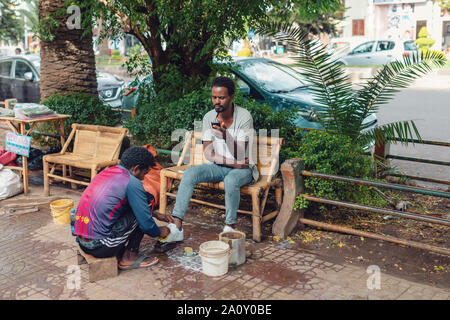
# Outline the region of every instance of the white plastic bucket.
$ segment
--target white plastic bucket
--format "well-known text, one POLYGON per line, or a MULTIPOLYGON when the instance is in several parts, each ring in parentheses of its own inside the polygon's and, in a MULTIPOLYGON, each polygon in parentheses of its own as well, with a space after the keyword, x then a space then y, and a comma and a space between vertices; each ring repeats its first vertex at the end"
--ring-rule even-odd
POLYGON ((220 241, 209 241, 201 244, 199 248, 199 255, 201 256, 203 273, 209 276, 221 276, 227 273, 228 271, 230 247, 227 243, 220 241))

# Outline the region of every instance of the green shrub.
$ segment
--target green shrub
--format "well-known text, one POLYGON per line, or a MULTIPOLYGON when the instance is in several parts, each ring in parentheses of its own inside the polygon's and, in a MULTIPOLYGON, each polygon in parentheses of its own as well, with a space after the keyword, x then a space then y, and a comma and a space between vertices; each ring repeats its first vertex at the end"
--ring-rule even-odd
MULTIPOLYGON (((356 178, 371 179, 375 176, 375 164, 373 159, 364 155, 364 150, 359 146, 354 144, 350 138, 342 135, 332 134, 325 131, 319 131, 315 130, 309 132, 304 135, 297 153, 293 155, 304 159, 305 170, 322 173, 356 178)), ((339 181, 309 177, 305 179, 305 193, 313 196, 336 200, 355 202, 366 205, 384 205, 385 203, 379 195, 373 191, 371 187, 339 181)), ((308 202, 301 196, 297 199, 296 208, 303 208, 308 206, 308 202)))
POLYGON ((426 27, 424 26, 419 31, 417 40, 415 42, 419 47, 421 49, 426 51, 428 49, 432 46, 433 46, 436 41, 428 37, 430 35, 429 34, 426 27))
POLYGON ((280 164, 287 159, 295 157, 295 151, 299 148, 303 131, 298 130, 294 124, 297 114, 295 109, 286 109, 278 111, 273 110, 270 106, 258 103, 254 100, 247 99, 238 94, 236 95, 236 103, 240 106, 247 109, 251 113, 254 123, 254 127, 258 134, 260 129, 267 129, 267 133, 270 137, 271 129, 279 129, 279 137, 283 138, 284 142, 280 154, 280 164))
POLYGON ((186 95, 181 99, 169 102, 161 101, 163 100, 154 96, 150 102, 138 102, 137 108, 138 110, 136 116, 125 124, 138 144, 145 144, 149 143, 156 147, 170 149, 176 142, 171 142, 171 135, 174 130, 179 129, 193 130, 195 120, 201 121, 203 117, 211 108, 211 103, 205 91, 195 91, 186 95))
MULTIPOLYGON (((111 126, 115 126, 120 123, 120 114, 116 112, 112 111, 111 107, 107 105, 97 97, 80 93, 74 93, 70 94, 55 94, 40 102, 59 114, 67 114, 73 117, 64 120, 64 127, 66 138, 70 133, 72 124, 74 123, 98 125, 111 126)), ((52 124, 41 124, 38 129, 39 131, 54 134, 57 133, 52 124)), ((40 138, 39 135, 34 135, 35 138, 40 138)))

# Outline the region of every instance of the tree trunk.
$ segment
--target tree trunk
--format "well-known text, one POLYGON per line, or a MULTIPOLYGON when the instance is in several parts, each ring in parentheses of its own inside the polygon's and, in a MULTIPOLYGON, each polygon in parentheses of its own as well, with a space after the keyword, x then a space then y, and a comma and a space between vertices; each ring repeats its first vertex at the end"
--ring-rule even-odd
POLYGON ((67 27, 66 23, 71 14, 67 14, 61 17, 56 17, 55 12, 62 9, 66 12, 65 0, 39 0, 39 16, 40 20, 49 15, 53 15, 60 25, 51 32, 55 37, 52 41, 46 40, 41 40, 41 75, 40 84, 41 100, 45 99, 53 93, 81 92, 96 96, 98 95, 97 86, 95 59, 92 42, 92 33, 82 37, 84 30, 75 28, 71 30, 67 27))

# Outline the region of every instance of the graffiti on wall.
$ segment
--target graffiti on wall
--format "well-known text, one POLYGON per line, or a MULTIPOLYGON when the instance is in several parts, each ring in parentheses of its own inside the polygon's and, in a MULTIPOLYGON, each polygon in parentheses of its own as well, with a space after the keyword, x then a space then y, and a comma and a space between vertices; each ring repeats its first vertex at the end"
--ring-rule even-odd
POLYGON ((387 34, 389 38, 397 38, 405 40, 414 40, 415 30, 415 20, 414 16, 415 4, 413 3, 404 3, 400 4, 393 4, 389 5, 387 17, 387 34))

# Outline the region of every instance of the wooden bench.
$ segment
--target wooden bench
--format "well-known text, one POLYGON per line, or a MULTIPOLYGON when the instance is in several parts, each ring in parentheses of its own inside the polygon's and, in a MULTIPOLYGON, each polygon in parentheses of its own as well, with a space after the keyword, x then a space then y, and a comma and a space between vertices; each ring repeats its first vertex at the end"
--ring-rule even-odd
POLYGON ((109 278, 118 276, 118 261, 116 257, 102 258, 97 258, 84 252, 81 248, 77 248, 77 253, 78 265, 87 263, 89 272, 89 281, 94 282, 99 280, 103 280, 109 278))
POLYGON ((90 183, 76 178, 74 173, 73 168, 85 169, 90 171, 90 179, 92 180, 98 172, 101 169, 118 164, 121 161, 118 159, 121 146, 123 140, 129 129, 104 126, 79 124, 73 123, 71 132, 60 153, 44 155, 43 160, 44 192, 46 196, 50 196, 49 182, 49 178, 65 181, 74 184, 78 184, 88 186, 90 183), (56 175, 54 172, 56 166, 62 166, 62 176, 56 175), (73 139, 73 152, 66 151, 73 139), (67 166, 69 169, 69 177, 67 174, 67 166), (50 165, 52 168, 50 172, 50 165))
MULTIPOLYGON (((252 199, 252 211, 238 210, 237 212, 251 215, 253 228, 253 240, 261 242, 261 228, 263 223, 277 216, 282 202, 282 180, 278 178, 274 178, 278 164, 278 158, 283 139, 281 138, 259 137, 254 138, 253 159, 257 159, 257 165, 260 176, 258 181, 242 187, 240 190, 241 194, 250 195, 252 199), (275 189, 276 210, 265 215, 264 212, 269 191, 272 187, 275 189)), ((172 186, 172 179, 181 180, 184 172, 187 168, 207 162, 203 153, 202 136, 202 132, 187 132, 185 138, 185 143, 179 160, 176 166, 163 169, 160 174, 161 178, 161 182, 160 205, 159 210, 162 214, 166 214, 167 197, 176 197, 176 193, 171 192, 172 186), (190 160, 188 165, 183 165, 184 158, 186 157, 188 150, 190 160)), ((191 202, 207 205, 224 210, 226 206, 191 198, 191 202)), ((200 183, 200 185, 215 189, 224 190, 224 181, 217 183, 200 183)))

